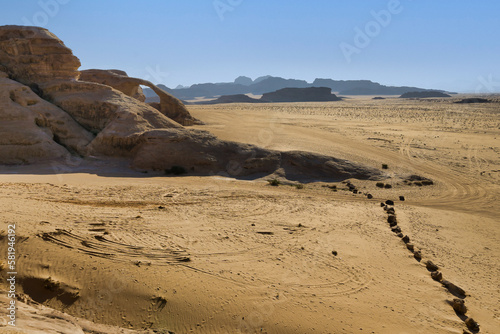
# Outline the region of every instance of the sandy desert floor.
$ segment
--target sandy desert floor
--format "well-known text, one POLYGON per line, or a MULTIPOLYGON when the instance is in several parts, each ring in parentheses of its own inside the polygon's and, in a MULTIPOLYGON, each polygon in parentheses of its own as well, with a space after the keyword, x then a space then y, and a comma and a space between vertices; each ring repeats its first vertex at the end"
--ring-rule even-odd
MULTIPOLYGON (((481 325, 480 333, 498 333, 500 328, 500 166, 500 99, 490 104, 454 104, 453 100, 428 99, 418 100, 352 98, 336 103, 244 104, 189 106, 190 113, 207 124, 196 128, 208 130, 218 137, 280 150, 305 150, 339 157, 378 167, 387 163, 390 189, 376 187, 376 181, 349 180, 360 192, 349 192, 346 183, 309 183, 299 187, 292 185, 270 186, 265 179, 239 180, 219 176, 201 177, 169 177, 125 170, 121 162, 77 161, 40 166, 0 167, 0 215, 2 275, 6 276, 7 225, 16 224, 17 288, 24 302, 19 304, 17 329, 6 326, 5 315, 0 320, 0 333, 133 333, 137 332, 178 333, 462 333, 466 326, 450 305, 455 296, 432 278, 424 263, 429 260, 438 265, 445 279, 466 290, 467 314, 481 325), (420 263, 390 228, 380 202, 393 199, 399 227, 422 256, 420 263), (418 186, 418 181, 406 182, 413 173, 433 180, 434 185, 418 186)), ((2 292, 0 312, 5 312, 7 299, 2 292)))

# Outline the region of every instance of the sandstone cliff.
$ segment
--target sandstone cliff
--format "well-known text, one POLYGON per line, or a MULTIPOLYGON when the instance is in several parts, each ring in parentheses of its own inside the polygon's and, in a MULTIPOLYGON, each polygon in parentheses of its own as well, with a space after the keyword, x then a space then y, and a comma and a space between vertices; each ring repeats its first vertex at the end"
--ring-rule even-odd
POLYGON ((87 155, 87 145, 94 139, 93 135, 81 126, 63 110, 37 96, 30 88, 18 82, 6 78, 0 74, 0 162, 8 164, 33 163, 39 160, 55 159, 65 157, 71 153, 83 156, 87 155))
POLYGON ((81 66, 80 62, 64 44, 64 43, 48 30, 34 27, 4 26, 0 28, 0 69, 9 74, 9 76, 17 81, 29 86, 43 82, 55 80, 76 80, 79 76, 78 68, 81 66))
POLYGON ((222 173, 237 177, 259 174, 265 175, 277 172, 289 178, 329 179, 360 178, 378 178, 384 175, 378 170, 346 161, 305 152, 282 152, 263 149, 255 146, 220 140, 208 132, 188 129, 182 126, 197 123, 180 101, 147 81, 128 77, 125 72, 114 70, 90 70, 78 72, 80 62, 58 38, 45 29, 33 27, 2 26, 0 32, 0 164, 34 163, 45 160, 53 160, 75 155, 86 157, 91 155, 105 159, 109 157, 119 157, 130 160, 132 167, 144 169, 166 170, 174 166, 183 166, 190 174, 209 175, 222 173), (139 85, 151 86, 161 99, 159 110, 145 103, 139 85))

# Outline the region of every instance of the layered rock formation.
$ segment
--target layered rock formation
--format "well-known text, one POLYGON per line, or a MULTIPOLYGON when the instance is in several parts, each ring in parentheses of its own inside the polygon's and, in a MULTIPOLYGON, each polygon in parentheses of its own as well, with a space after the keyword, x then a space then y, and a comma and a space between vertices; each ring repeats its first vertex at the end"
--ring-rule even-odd
POLYGON ((55 159, 69 156, 71 153, 83 156, 87 155, 87 147, 94 138, 92 134, 84 129, 70 116, 63 110, 42 99, 28 87, 18 82, 9 79, 0 72, 0 162, 7 164, 33 163, 39 160, 55 159))
POLYGON ((33 27, 5 26, 0 28, 0 71, 6 72, 9 76, 17 81, 29 86, 38 83, 56 80, 74 80, 78 79, 79 75, 78 69, 81 65, 79 59, 73 55, 71 50, 65 47, 64 43, 53 34, 47 30, 33 27))
POLYGON ((107 71, 95 70, 83 71, 80 81, 78 71, 79 61, 59 39, 45 29, 32 27, 5 26, 0 28, 0 164, 32 163, 63 158, 71 155, 125 158, 129 159, 133 167, 144 169, 166 170, 179 165, 192 174, 205 175, 222 173, 237 177, 258 174, 278 173, 292 179, 300 178, 338 180, 352 177, 361 178, 380 178, 384 175, 378 170, 330 157, 303 152, 281 152, 263 149, 255 146, 219 140, 208 132, 184 128, 181 124, 192 124, 196 122, 181 102, 147 81, 128 77, 124 72, 113 70, 107 71), (145 85, 155 89, 162 100, 159 111, 144 102, 139 85, 145 85))

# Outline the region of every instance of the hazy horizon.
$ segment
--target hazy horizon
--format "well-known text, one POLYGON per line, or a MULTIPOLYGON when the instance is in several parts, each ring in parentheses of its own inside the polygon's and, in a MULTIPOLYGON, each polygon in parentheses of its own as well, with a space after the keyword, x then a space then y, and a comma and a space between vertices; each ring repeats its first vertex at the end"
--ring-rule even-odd
POLYGON ((32 25, 45 27, 62 39, 81 61, 83 69, 95 68, 124 70, 131 76, 143 78, 172 88, 207 82, 231 82, 240 75, 255 78, 266 75, 312 81, 316 78, 330 78, 336 80, 369 80, 391 86, 411 86, 460 92, 500 93, 500 41, 492 37, 500 28, 498 17, 500 3, 492 1, 477 3, 455 2, 451 4, 409 0, 359 1, 352 2, 319 0, 312 4, 304 1, 290 3, 285 1, 239 0, 151 1, 141 4, 130 1, 27 0, 21 3, 9 2, 4 4, 0 17, 1 25, 32 25))

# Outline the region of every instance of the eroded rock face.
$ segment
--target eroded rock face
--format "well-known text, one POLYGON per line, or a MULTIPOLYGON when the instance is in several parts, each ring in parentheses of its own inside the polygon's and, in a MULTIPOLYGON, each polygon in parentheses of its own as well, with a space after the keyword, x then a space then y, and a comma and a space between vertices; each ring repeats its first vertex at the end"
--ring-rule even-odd
POLYGON ((150 106, 124 94, 108 86, 92 83, 76 81, 63 83, 57 82, 45 84, 41 86, 45 96, 75 119, 83 128, 97 136, 89 146, 89 153, 110 156, 130 156, 132 148, 137 145, 137 141, 141 134, 147 131, 160 128, 181 128, 185 131, 182 126, 168 118, 150 106))
POLYGON ((66 47, 62 41, 46 29, 34 27, 14 26, 2 26, 0 29, 0 64, 3 68, 2 70, 8 73, 11 78, 28 86, 54 80, 76 80, 79 76, 78 68, 81 66, 79 59, 73 55, 71 50, 66 47))
POLYGON ((91 133, 87 131, 63 110, 42 99, 28 87, 10 79, 0 76, 0 162, 8 164, 33 163, 44 160, 50 160, 67 157, 71 153, 83 156, 87 155, 87 147, 94 137, 91 133))
POLYGON ((140 87, 142 85, 149 87, 154 90, 160 99, 160 111, 166 116, 182 125, 187 126, 197 124, 201 124, 201 122, 193 118, 189 113, 182 102, 168 93, 164 91, 149 81, 137 78, 128 77, 125 72, 117 70, 99 70, 94 69, 81 71, 80 81, 85 81, 98 83, 110 86, 122 92, 127 95, 135 98, 142 102, 146 99, 140 87))

